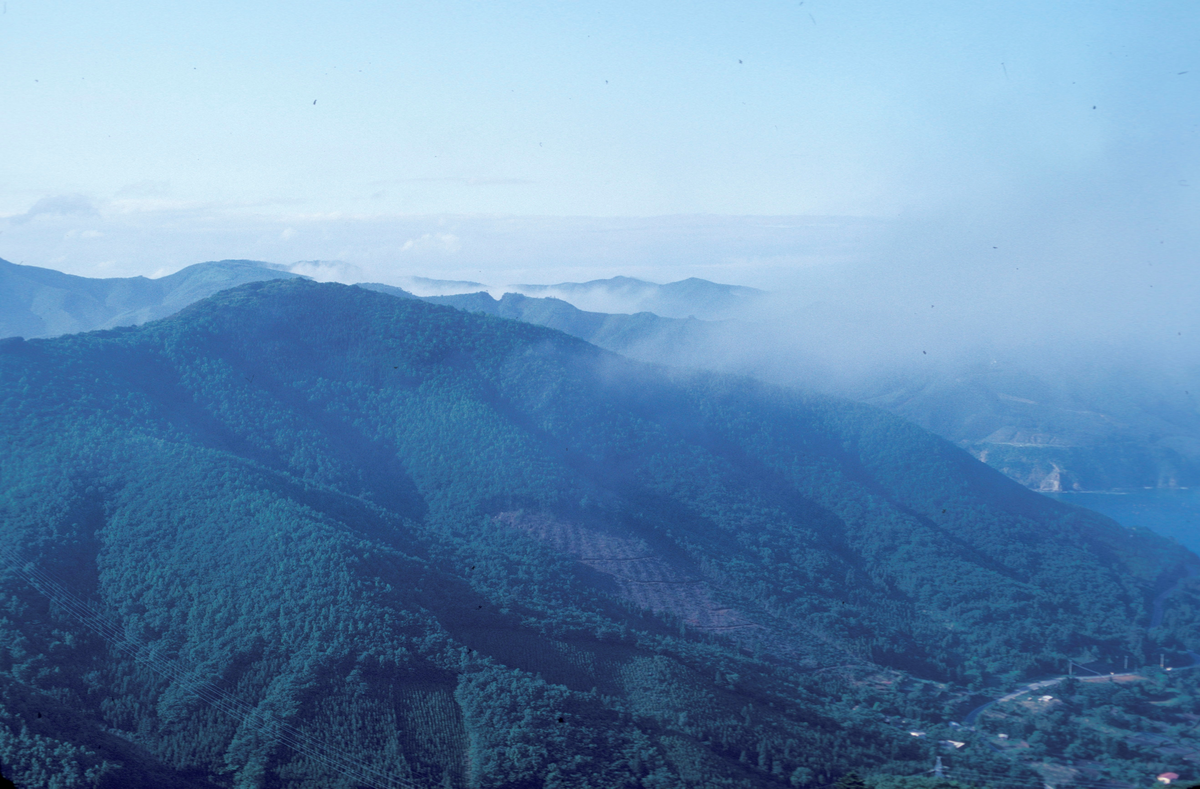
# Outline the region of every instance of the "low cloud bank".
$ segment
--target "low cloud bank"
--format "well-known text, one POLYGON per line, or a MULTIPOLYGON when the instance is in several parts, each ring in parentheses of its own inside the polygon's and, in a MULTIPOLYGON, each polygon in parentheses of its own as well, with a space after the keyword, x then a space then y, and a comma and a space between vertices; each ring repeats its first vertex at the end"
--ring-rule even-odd
POLYGON ((0 219, 0 257, 86 276, 132 276, 174 271, 202 260, 240 258, 287 264, 301 260, 341 261, 356 268, 341 276, 398 284, 404 276, 491 284, 578 282, 621 275, 664 283, 694 277, 757 287, 772 287, 781 275, 798 267, 829 265, 855 259, 887 223, 878 220, 848 217, 751 217, 695 216, 628 218, 468 216, 413 216, 271 215, 207 206, 126 210, 121 203, 99 204, 94 213, 36 210, 0 219), (103 233, 81 244, 84 230, 103 233))
POLYGON ((718 315, 737 322, 693 356, 732 369, 805 385, 845 389, 897 375, 924 375, 973 363, 1013 358, 1038 369, 1137 367, 1142 375, 1193 375, 1200 324, 1194 305, 1200 302, 1200 232, 1190 218, 1200 211, 1195 194, 1171 179, 1128 173, 1115 164, 1024 186, 1010 195, 992 194, 917 216, 885 220, 845 217, 724 217, 582 218, 560 217, 268 215, 209 206, 131 209, 122 202, 96 203, 81 195, 61 195, 37 200, 27 211, 0 220, 0 257, 86 276, 163 275, 202 260, 234 258, 265 260, 322 281, 388 283, 428 296, 486 290, 498 296, 508 290, 562 298, 588 310, 622 312, 650 309, 679 318, 692 314, 686 304, 665 307, 634 288, 613 287, 580 294, 561 288, 540 291, 530 287, 625 276, 663 284, 695 277, 767 290, 769 295, 718 315))

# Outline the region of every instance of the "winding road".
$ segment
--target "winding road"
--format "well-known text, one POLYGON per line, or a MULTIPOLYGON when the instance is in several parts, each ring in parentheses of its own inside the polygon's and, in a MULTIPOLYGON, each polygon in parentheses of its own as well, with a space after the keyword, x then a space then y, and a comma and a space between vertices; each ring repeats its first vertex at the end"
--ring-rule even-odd
MULTIPOLYGON (((994 705, 1015 699, 1027 693, 1056 685, 1067 679, 1069 675, 1062 675, 1025 684, 1006 695, 987 702, 971 710, 962 720, 962 726, 973 727, 980 714, 994 705)), ((1188 582, 1200 575, 1200 568, 1189 564, 1186 568, 1186 575, 1173 585, 1156 596, 1152 602, 1152 615, 1148 629, 1153 629, 1160 626, 1163 618, 1166 599, 1177 592, 1188 582)), ((1124 672, 1120 674, 1108 674, 1107 678, 1112 681, 1145 679, 1135 672, 1124 672)), ((1193 664, 1183 667, 1175 667, 1167 670, 1181 670, 1192 669, 1200 666, 1200 654, 1192 651, 1187 652, 1193 664)), ((1091 678, 1084 678, 1080 681, 1097 681, 1091 678)), ((995 750, 1000 750, 989 741, 989 745, 995 750)))

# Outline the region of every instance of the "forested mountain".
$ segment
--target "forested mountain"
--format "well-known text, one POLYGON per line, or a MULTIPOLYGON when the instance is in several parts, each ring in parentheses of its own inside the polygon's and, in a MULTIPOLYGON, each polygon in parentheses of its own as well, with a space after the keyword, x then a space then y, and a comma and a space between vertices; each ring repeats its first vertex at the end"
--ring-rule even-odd
POLYGON ((504 288, 521 295, 561 299, 584 311, 627 314, 649 312, 666 318, 718 320, 746 316, 767 293, 754 288, 717 283, 694 277, 671 283, 659 284, 624 276, 618 276, 580 283, 562 283, 550 285, 511 285, 504 288))
POLYGON ((626 276, 619 276, 582 282, 568 282, 553 284, 510 284, 499 286, 470 281, 442 280, 416 276, 398 276, 391 280, 418 297, 434 298, 467 296, 489 291, 563 302, 580 311, 620 315, 647 313, 670 319, 724 320, 749 317, 769 294, 756 288, 718 283, 694 277, 670 283, 660 284, 626 276))
MULTIPOLYGON (((0 760, 20 786, 456 787, 823 786, 845 773, 920 774, 944 748, 907 732, 916 724, 936 735, 960 710, 948 706, 955 688, 980 688, 1062 668, 1067 655, 1145 661, 1195 647, 1200 598, 1183 579, 1199 562, 1172 543, 1027 491, 943 440, 878 409, 709 373, 681 373, 630 361, 553 330, 350 287, 298 279, 247 284, 194 304, 167 321, 48 340, 0 341, 0 638, 0 760)), ((1040 781, 981 746, 945 756, 1032 787, 1040 781)))
POLYGON ((1046 491, 1200 486, 1200 401, 1190 393, 1200 389, 1195 369, 1153 370, 1100 346, 1050 365, 1038 365, 1020 355, 983 349, 931 364, 926 361, 906 368, 887 367, 876 371, 851 356, 833 359, 822 348, 836 343, 838 316, 828 316, 822 332, 797 332, 782 321, 715 321, 670 319, 646 312, 631 315, 586 312, 562 300, 506 293, 498 300, 482 292, 429 298, 432 302, 555 328, 605 348, 641 360, 745 374, 775 383, 811 388, 878 405, 948 439, 1027 487, 1046 491))
POLYGON ((1048 491, 1194 487, 1200 484, 1200 401, 1191 395, 1200 381, 1196 370, 1179 369, 1166 372, 1116 358, 1099 347, 1093 355, 1047 372, 1010 355, 998 359, 980 355, 934 373, 870 381, 846 393, 853 398, 883 407, 960 445, 988 464, 1031 488, 1048 491))
MULTIPOLYGON (((638 359, 668 359, 672 348, 679 354, 675 361, 703 368, 705 358, 694 353, 697 345, 719 333, 721 329, 718 323, 693 319, 665 318, 650 312, 640 312, 633 314, 614 314, 584 311, 563 300, 545 297, 529 297, 516 293, 505 293, 497 300, 484 291, 465 294, 422 297, 426 302, 454 307, 471 313, 480 313, 555 329, 607 349, 638 359)), ((404 298, 414 298, 413 294, 387 285, 369 283, 358 286, 404 298)))
POLYGON ((248 282, 296 276, 256 261, 228 260, 197 264, 157 279, 141 277, 102 279, 74 276, 50 269, 14 264, 0 259, 0 337, 20 336, 28 338, 45 337, 142 323, 171 315, 188 305, 221 290, 248 282))
MULTIPOLYGON (((844 368, 864 367, 852 354, 831 360, 825 348, 836 346, 840 316, 826 314, 814 323, 821 331, 799 331, 778 320, 708 320, 715 316, 752 317, 767 293, 693 278, 661 286, 626 277, 547 286, 511 286, 537 297, 513 292, 494 300, 480 283, 402 278, 431 302, 554 328, 635 359, 749 375, 777 384, 814 388, 880 406, 943 436, 1029 488, 1048 490, 1200 486, 1200 410, 1190 391, 1200 391, 1196 370, 1176 369, 1168 375, 1114 358, 1109 348, 1096 348, 1090 356, 1041 370, 1019 355, 981 352, 931 366, 924 362, 909 369, 885 369, 847 379, 844 368), (605 311, 581 310, 575 303, 605 311)), ((192 302, 246 282, 295 276, 268 264, 251 261, 223 261, 197 264, 162 278, 91 279, 0 261, 0 336, 43 337, 141 323, 170 315, 192 302)), ((389 285, 363 284, 368 288, 404 297, 414 294, 389 285)))

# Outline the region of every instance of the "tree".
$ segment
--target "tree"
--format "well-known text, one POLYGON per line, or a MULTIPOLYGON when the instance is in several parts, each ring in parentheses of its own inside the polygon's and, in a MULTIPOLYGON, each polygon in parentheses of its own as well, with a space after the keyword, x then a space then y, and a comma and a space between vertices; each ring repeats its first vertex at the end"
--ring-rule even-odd
POLYGON ((850 771, 839 778, 835 785, 835 789, 871 789, 855 771, 850 771))

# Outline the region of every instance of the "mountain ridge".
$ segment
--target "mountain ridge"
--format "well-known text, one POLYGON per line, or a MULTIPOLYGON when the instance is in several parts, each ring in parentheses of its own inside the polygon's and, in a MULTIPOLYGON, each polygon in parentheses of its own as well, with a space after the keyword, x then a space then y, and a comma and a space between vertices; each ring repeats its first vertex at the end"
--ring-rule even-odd
POLYGON ((546 296, 560 299, 586 311, 626 314, 649 312, 668 318, 696 317, 712 320, 741 316, 768 292, 754 288, 717 283, 695 277, 664 284, 654 283, 626 276, 616 276, 579 283, 571 282, 550 285, 512 285, 505 288, 527 296, 546 296))
MULTIPOLYGON (((72 593, 94 599, 138 646, 212 680, 257 712, 232 721, 198 699, 178 677, 155 675, 30 592, 12 566, 0 572, 0 632, 26 651, 0 655, 0 676, 36 693, 58 694, 98 724, 144 746, 153 764, 222 785, 271 781, 350 788, 355 783, 316 757, 288 750, 253 721, 285 723, 372 768, 413 781, 475 787, 518 785, 816 786, 854 767, 920 773, 937 749, 865 710, 901 700, 872 678, 887 670, 981 687, 1010 674, 1043 672, 1082 648, 1113 656, 1186 649, 1195 615, 1193 591, 1167 601, 1164 629, 1144 631, 1162 578, 1200 560, 1165 541, 1027 491, 946 442, 877 409, 726 376, 640 365, 553 330, 349 287, 295 279, 244 284, 141 327, 0 344, 0 525, 25 562, 73 581, 72 593), (829 666, 857 682, 813 670, 829 666)), ((111 781, 128 780, 134 763, 114 756, 111 781)), ((95 754, 100 746, 82 732, 73 747, 95 754)), ((986 748, 958 758, 991 764, 986 748)))
MULTIPOLYGON (((549 326, 636 359, 752 375, 783 384, 818 388, 883 407, 942 435, 1029 488, 1051 491, 1104 490, 1147 487, 1188 487, 1200 483, 1200 427, 1186 372, 1176 372, 1175 379, 1134 367, 1099 377, 1092 367, 1072 373, 1031 369, 1019 356, 966 358, 938 367, 880 374, 857 381, 839 381, 839 367, 812 352, 831 339, 823 334, 789 341, 783 329, 769 321, 699 320, 632 311, 650 302, 609 300, 603 306, 633 313, 588 312, 558 298, 507 293, 496 299, 484 291, 425 297, 433 302, 549 326), (1133 385, 1139 381, 1154 381, 1154 387, 1133 385)), ((189 302, 244 281, 292 276, 275 267, 247 260, 197 264, 162 279, 95 280, 0 262, 0 335, 40 336, 139 323, 170 314, 189 302), (54 280, 54 287, 37 287, 37 278, 54 280)), ((746 289, 693 279, 661 286, 621 277, 562 285, 584 289, 616 285, 666 290, 693 282, 727 295, 746 289)), ((685 296, 673 306, 679 314, 709 317, 703 300, 685 296)), ((412 278, 414 286, 470 290, 480 283, 412 278)), ((363 283, 364 287, 407 298, 414 294, 393 286, 363 283)), ((837 315, 825 315, 817 323, 835 326, 837 315)), ((720 310, 717 315, 746 315, 745 309, 720 310)), ((751 303, 766 296, 758 291, 751 303)))
POLYGON ((140 277, 99 279, 76 276, 50 269, 14 264, 0 259, 0 336, 44 337, 142 323, 170 315, 187 305, 220 290, 250 281, 297 276, 260 262, 244 260, 226 260, 194 264, 170 275, 155 279, 140 277))

